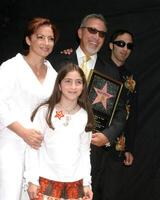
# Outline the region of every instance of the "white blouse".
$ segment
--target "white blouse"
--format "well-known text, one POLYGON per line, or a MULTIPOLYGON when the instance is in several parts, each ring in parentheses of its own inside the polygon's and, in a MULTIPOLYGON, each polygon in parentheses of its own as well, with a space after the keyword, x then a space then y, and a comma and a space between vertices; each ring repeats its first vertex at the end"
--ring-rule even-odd
POLYGON ((71 182, 83 179, 83 185, 91 185, 91 178, 90 174, 91 170, 90 159, 90 152, 91 132, 85 132, 85 127, 88 119, 87 112, 82 108, 75 114, 71 115, 70 120, 67 126, 64 125, 65 121, 65 116, 60 119, 56 118, 56 110, 53 111, 52 120, 53 125, 55 129, 54 130, 48 127, 45 118, 47 106, 42 106, 39 110, 36 115, 33 122, 34 128, 38 130, 44 134, 44 140, 40 149, 37 151, 33 149, 29 146, 26 153, 26 167, 25 176, 27 183, 31 182, 39 186, 38 180, 40 176, 48 179, 57 181, 66 182, 71 182))
POLYGON ((44 82, 42 83, 38 80, 34 73, 21 54, 17 54, 16 56, 4 62, 0 67, 0 136, 7 137, 12 137, 16 139, 22 139, 11 131, 12 130, 7 129, 7 126, 16 121, 17 121, 26 127, 31 127, 30 117, 32 112, 35 108, 39 104, 47 99, 51 95, 56 77, 57 73, 53 68, 49 62, 49 61, 45 60, 45 64, 47 67, 47 73, 44 82))

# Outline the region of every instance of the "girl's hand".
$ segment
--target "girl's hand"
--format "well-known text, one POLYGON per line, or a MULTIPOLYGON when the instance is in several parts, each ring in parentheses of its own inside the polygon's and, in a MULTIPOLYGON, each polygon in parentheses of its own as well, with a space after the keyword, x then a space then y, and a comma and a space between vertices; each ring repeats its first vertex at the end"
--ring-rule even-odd
POLYGON ((89 186, 85 186, 83 187, 84 191, 84 195, 85 194, 83 198, 83 200, 92 200, 93 198, 93 193, 90 187, 89 186))
POLYGON ((28 188, 28 190, 27 190, 30 200, 38 198, 38 196, 37 193, 38 195, 38 190, 39 186, 35 185, 34 184, 30 182, 28 188))

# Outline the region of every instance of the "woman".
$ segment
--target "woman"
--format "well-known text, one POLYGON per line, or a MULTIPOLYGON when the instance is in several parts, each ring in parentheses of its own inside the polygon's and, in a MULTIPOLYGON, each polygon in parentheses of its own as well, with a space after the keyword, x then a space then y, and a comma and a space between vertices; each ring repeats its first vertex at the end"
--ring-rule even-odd
POLYGON ((87 97, 87 85, 84 73, 76 64, 69 63, 64 65, 58 74, 53 92, 49 100, 36 109, 32 117, 35 129, 43 133, 44 137, 41 148, 37 151, 29 146, 26 153, 26 170, 25 175, 26 179, 29 184, 28 191, 30 199, 43 200, 48 199, 55 200, 92 200, 91 179, 90 172, 91 168, 90 161, 90 148, 91 136, 94 125, 94 119, 91 107, 87 97))
POLYGON ((35 149, 39 148, 43 139, 41 133, 31 128, 31 124, 30 117, 32 112, 36 106, 47 99, 51 95, 57 74, 49 62, 45 59, 52 51, 58 36, 56 27, 49 19, 41 18, 35 18, 29 21, 25 35, 26 46, 25 44, 26 55, 19 54, 3 63, 0 68, 0 89, 1 93, 0 98, 0 199, 7 200, 19 200, 21 197, 25 152, 27 144, 31 146, 35 149))

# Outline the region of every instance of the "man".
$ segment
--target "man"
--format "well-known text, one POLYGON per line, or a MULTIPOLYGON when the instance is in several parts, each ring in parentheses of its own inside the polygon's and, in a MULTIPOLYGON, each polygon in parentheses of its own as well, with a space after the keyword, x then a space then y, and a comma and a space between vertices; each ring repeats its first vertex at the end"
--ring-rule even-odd
MULTIPOLYGON (((130 55, 133 49, 133 47, 134 37, 132 33, 126 30, 120 29, 122 30, 118 30, 112 34, 111 39, 109 45, 109 47, 111 51, 111 56, 109 60, 109 63, 114 66, 116 66, 119 71, 120 77, 122 82, 124 83, 123 94, 125 98, 125 104, 127 112, 127 123, 125 128, 125 132, 129 132, 130 134, 124 133, 126 134, 127 140, 126 139, 127 144, 125 153, 125 157, 124 164, 127 165, 131 165, 133 161, 133 155, 127 150, 133 150, 134 140, 134 136, 136 135, 132 133, 132 129, 133 130, 135 131, 136 119, 136 112, 135 114, 136 108, 136 96, 137 98, 135 86, 136 88, 136 82, 132 73, 125 67, 125 63, 127 59, 130 55), (134 119, 134 124, 133 122, 134 119), (132 136, 131 133, 133 134, 132 136)), ((122 137, 119 137, 119 139, 123 137, 123 134, 122 137)))
POLYGON ((130 152, 133 152, 134 140, 136 132, 136 123, 137 125, 136 118, 137 120, 136 112, 137 108, 136 91, 135 87, 136 85, 133 75, 125 66, 125 62, 131 53, 133 49, 133 45, 134 39, 132 33, 126 30, 118 30, 112 34, 109 44, 109 47, 111 51, 111 56, 110 54, 109 62, 112 66, 118 68, 121 79, 124 85, 122 93, 124 100, 125 98, 125 103, 127 112, 127 116, 126 118, 127 122, 125 127, 121 135, 119 135, 114 144, 106 154, 103 160, 102 164, 101 173, 99 181, 99 188, 98 193, 102 195, 95 200, 112 200, 123 199, 123 194, 125 191, 124 184, 126 183, 125 176, 127 169, 125 166, 130 166, 133 162, 133 154, 130 152))
MULTIPOLYGON (((98 53, 104 43, 107 30, 106 24, 105 20, 103 16, 99 14, 91 14, 84 17, 78 30, 78 35, 80 42, 79 47, 70 55, 62 55, 57 58, 54 57, 53 67, 57 68, 61 65, 58 64, 63 61, 70 61, 82 66, 84 56, 88 56, 90 58, 87 62, 89 69, 94 69, 105 75, 112 77, 113 79, 120 80, 119 74, 117 68, 113 67, 108 64, 102 59, 98 53)), ((92 183, 93 193, 96 193, 96 189, 98 181, 101 163, 102 156, 105 151, 105 146, 112 145, 116 137, 120 134, 123 129, 125 122, 126 114, 123 102, 119 100, 115 114, 112 121, 111 125, 105 129, 101 132, 97 132, 93 133, 92 138, 91 156, 92 172, 92 183)))

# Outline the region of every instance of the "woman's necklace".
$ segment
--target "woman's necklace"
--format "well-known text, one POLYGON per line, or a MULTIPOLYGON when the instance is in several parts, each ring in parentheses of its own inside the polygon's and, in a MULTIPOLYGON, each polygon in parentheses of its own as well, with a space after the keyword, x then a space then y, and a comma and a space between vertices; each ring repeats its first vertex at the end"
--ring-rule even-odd
POLYGON ((75 113, 76 109, 78 108, 78 104, 76 104, 73 108, 69 109, 65 109, 62 105, 62 104, 59 103, 57 106, 59 109, 61 113, 64 118, 63 126, 64 124, 64 126, 68 126, 71 119, 71 115, 75 113))

